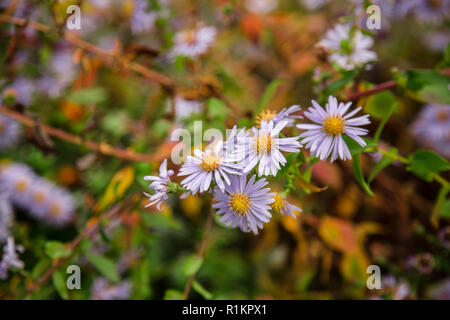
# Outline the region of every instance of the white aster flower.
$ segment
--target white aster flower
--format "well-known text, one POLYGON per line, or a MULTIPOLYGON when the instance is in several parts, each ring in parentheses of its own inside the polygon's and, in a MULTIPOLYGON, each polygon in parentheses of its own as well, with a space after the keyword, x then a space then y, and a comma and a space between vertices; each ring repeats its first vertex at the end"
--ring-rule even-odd
POLYGON ((12 206, 6 194, 0 194, 0 243, 6 240, 11 234, 11 233, 10 229, 13 223, 13 211, 12 206))
POLYGON ((181 31, 176 34, 174 40, 175 44, 170 54, 171 57, 180 56, 196 57, 205 53, 214 41, 217 33, 216 28, 212 27, 200 27, 202 28, 181 31))
POLYGON ((284 121, 288 121, 286 127, 290 127, 294 126, 296 120, 303 118, 299 115, 295 115, 293 114, 301 110, 301 107, 298 105, 293 105, 287 108, 284 108, 280 111, 278 113, 269 109, 264 110, 257 115, 255 122, 258 128, 261 126, 261 122, 264 121, 268 122, 272 120, 275 126, 280 122, 284 121))
MULTIPOLYGON (((203 110, 203 105, 200 101, 196 100, 188 100, 178 95, 175 98, 174 104, 174 108, 175 118, 177 121, 181 121, 189 117, 194 114, 199 114, 204 111, 203 110)), ((170 103, 169 106, 170 108, 170 103)))
POLYGON ((148 207, 156 204, 159 211, 163 202, 167 200, 168 196, 168 187, 167 187, 170 182, 170 176, 174 175, 174 170, 167 170, 167 158, 161 164, 159 170, 159 176, 145 176, 143 180, 148 180, 153 182, 148 186, 156 192, 152 195, 144 192, 147 197, 149 197, 150 203, 144 207, 148 207))
MULTIPOLYGON (((251 129, 246 136, 238 137, 238 142, 246 147, 238 150, 237 152, 245 152, 246 158, 246 164, 243 170, 245 174, 251 171, 259 162, 258 169, 258 176, 267 176, 272 174, 274 177, 281 168, 280 164, 283 165, 287 162, 281 151, 286 152, 299 152, 301 145, 297 137, 280 138, 279 133, 288 123, 287 119, 275 125, 272 120, 268 122, 262 121, 260 129, 254 128, 251 129)), ((238 155, 239 158, 242 154, 238 155)))
POLYGON ((21 130, 20 124, 16 121, 9 117, 4 115, 0 115, 0 150, 8 148, 16 144, 20 138, 21 130))
POLYGON ((359 30, 352 31, 350 24, 339 24, 327 32, 324 39, 318 44, 331 53, 330 57, 331 61, 337 64, 341 69, 350 70, 363 65, 366 63, 376 60, 377 56, 376 53, 370 50, 373 44, 373 39, 370 37, 365 35, 359 30))
POLYGON ((271 12, 276 9, 278 5, 278 1, 276 0, 246 0, 245 3, 245 7, 251 12, 257 14, 266 14, 271 12))
POLYGON ((352 103, 339 103, 335 97, 330 96, 325 111, 316 101, 312 100, 313 107, 309 108, 305 115, 308 119, 312 120, 315 124, 297 124, 297 128, 307 130, 300 135, 302 143, 306 143, 305 148, 310 149, 311 154, 323 160, 327 159, 331 155, 331 163, 339 157, 345 161, 352 158, 349 150, 342 136, 345 134, 362 146, 366 146, 366 142, 360 136, 368 134, 368 129, 359 128, 358 126, 369 124, 369 115, 352 118, 361 108, 361 106, 346 114, 352 103))
POLYGON ((178 174, 180 176, 188 176, 180 184, 194 194, 207 191, 210 187, 213 180, 222 191, 225 189, 225 184, 229 186, 230 182, 229 175, 241 175, 240 167, 234 163, 235 157, 227 152, 225 152, 223 141, 217 141, 208 146, 204 152, 198 149, 194 149, 194 156, 188 156, 186 162, 181 168, 178 174))
POLYGON ((293 217, 293 218, 297 218, 294 212, 302 212, 302 209, 301 209, 294 205, 290 203, 282 196, 278 193, 275 193, 274 198, 273 196, 274 202, 270 205, 272 209, 272 210, 279 214, 284 215, 289 215, 293 217))
MULTIPOLYGON (((75 208, 75 203, 73 198, 71 194, 63 188, 52 185, 49 191, 51 195, 51 199, 45 202, 48 209, 44 215, 42 215, 42 220, 46 223, 55 227, 60 227, 65 226, 72 222, 74 218, 75 208)), ((39 213, 36 208, 35 210, 37 215, 39 213)), ((38 193, 34 192, 35 197, 38 193)))
POLYGON ((150 12, 148 9, 148 1, 144 0, 134 0, 133 3, 134 7, 133 8, 133 12, 131 18, 131 29, 133 33, 137 34, 150 31, 153 27, 157 16, 156 12, 150 12))

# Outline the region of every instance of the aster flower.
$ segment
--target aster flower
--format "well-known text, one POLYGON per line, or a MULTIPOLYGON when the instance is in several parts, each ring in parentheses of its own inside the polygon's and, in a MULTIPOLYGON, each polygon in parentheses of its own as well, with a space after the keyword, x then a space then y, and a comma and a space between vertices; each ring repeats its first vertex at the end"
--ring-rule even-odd
POLYGON ((143 180, 148 180, 153 182, 148 186, 156 192, 152 195, 147 193, 143 193, 148 197, 151 202, 144 207, 148 207, 157 204, 157 209, 160 210, 162 203, 167 200, 168 196, 168 185, 170 182, 170 176, 174 175, 174 170, 167 170, 167 158, 161 164, 159 170, 159 176, 145 176, 143 180))
POLYGON ((293 218, 297 218, 294 212, 302 212, 302 210, 296 206, 292 204, 291 204, 282 196, 278 193, 276 193, 273 198, 274 202, 270 205, 273 211, 279 214, 284 215, 289 215, 293 217, 293 218))
MULTIPOLYGON (((194 114, 200 114, 203 110, 203 104, 197 100, 188 100, 180 96, 176 96, 175 99, 174 103, 174 107, 175 117, 177 121, 181 121, 189 117, 194 114)), ((170 109, 170 105, 169 103, 169 107, 170 109)))
POLYGON ((243 175, 239 176, 233 175, 230 178, 230 185, 226 185, 224 192, 219 188, 215 188, 214 193, 214 203, 212 207, 217 210, 217 214, 222 215, 220 221, 225 224, 234 228, 238 227, 244 232, 252 231, 255 235, 258 234, 258 229, 263 229, 263 223, 269 222, 271 217, 270 208, 270 204, 274 202, 273 198, 274 194, 269 192, 270 188, 263 188, 269 183, 263 178, 256 180, 256 176, 252 176, 247 182, 247 176, 243 175))
POLYGON ((293 113, 300 111, 301 107, 298 105, 293 105, 287 108, 284 108, 278 113, 269 109, 264 110, 257 115, 255 122, 258 128, 261 126, 261 122, 264 121, 268 122, 272 120, 275 126, 280 122, 284 121, 288 121, 286 126, 289 127, 294 126, 296 120, 303 118, 298 115, 293 115, 293 113))
MULTIPOLYGON (((75 205, 74 200, 70 193, 60 187, 52 186, 47 192, 51 193, 51 198, 46 201, 47 211, 41 216, 43 221, 55 227, 61 227, 67 225, 73 221, 75 209, 75 205)), ((39 193, 34 190, 33 195, 35 196, 35 200, 33 204, 39 200, 39 194, 45 199, 44 193, 39 193)), ((43 213, 38 211, 39 206, 33 209, 29 208, 37 213, 35 214, 41 214, 43 213)))
POLYGON ((13 238, 9 237, 6 244, 3 248, 3 254, 2 259, 0 262, 0 279, 6 279, 8 275, 8 270, 13 267, 20 269, 24 269, 24 262, 20 260, 17 253, 23 252, 23 247, 19 245, 16 246, 13 238))
POLYGON ((14 96, 16 101, 24 105, 29 105, 31 101, 32 96, 35 91, 35 83, 33 80, 26 78, 18 78, 12 82, 10 86, 4 90, 3 96, 7 96, 10 92, 14 96))
POLYGON ((331 155, 331 163, 339 157, 344 160, 348 160, 352 158, 349 150, 342 136, 345 134, 362 146, 366 146, 366 143, 360 136, 368 134, 368 130, 360 128, 358 126, 369 124, 369 115, 352 118, 361 108, 361 106, 348 113, 351 103, 339 103, 335 97, 330 96, 325 111, 316 101, 312 101, 313 107, 309 108, 305 115, 309 119, 315 124, 297 124, 297 128, 307 130, 299 136, 307 149, 315 156, 323 160, 327 159, 331 155))
POLYGON ((148 7, 148 2, 143 0, 134 0, 133 3, 134 4, 132 17, 131 18, 131 29, 133 33, 141 33, 149 31, 153 28, 157 16, 155 12, 149 12, 148 7))
POLYGON ((5 115, 0 115, 0 150, 5 149, 14 145, 18 142, 21 132, 21 128, 18 122, 5 115))
POLYGON ((8 164, 2 165, 0 176, 0 193, 7 194, 12 202, 16 205, 24 209, 28 208, 27 194, 30 192, 33 181, 36 177, 30 168, 24 165, 16 163, 8 164))
POLYGON ((266 14, 271 12, 277 8, 278 2, 277 0, 246 0, 245 2, 245 6, 247 9, 249 11, 256 14, 266 14))
POLYGON ((102 277, 100 277, 95 279, 93 284, 91 296, 91 300, 122 300, 129 299, 131 294, 131 284, 127 281, 123 281, 117 284, 118 285, 111 284, 109 280, 102 277))
POLYGON ((312 11, 319 9, 328 4, 330 0, 300 0, 299 2, 302 4, 305 9, 312 11))
MULTIPOLYGON (((286 152, 298 152, 301 147, 298 137, 280 138, 279 133, 288 123, 287 119, 275 125, 272 120, 268 122, 262 121, 260 129, 254 128, 251 129, 247 136, 241 137, 238 138, 240 144, 245 146, 244 151, 241 149, 237 152, 245 152, 246 158, 246 164, 243 170, 243 173, 249 173, 259 162, 258 169, 258 176, 266 176, 272 174, 274 177, 281 168, 280 164, 283 165, 287 162, 281 151, 286 152)), ((243 156, 241 153, 238 157, 243 156)))
POLYGON ((450 0, 403 0, 399 2, 398 9, 401 15, 406 15, 411 14, 415 16, 420 21, 424 22, 437 24, 449 16, 450 0))
POLYGON ((182 56, 195 57, 204 54, 212 44, 214 42, 217 32, 214 27, 200 27, 202 28, 181 31, 176 34, 174 40, 175 44, 170 54, 172 57, 177 56, 182 56))
POLYGON ((318 44, 331 53, 330 57, 331 61, 337 64, 341 69, 350 70, 363 65, 366 63, 376 60, 377 56, 376 53, 370 50, 373 44, 373 40, 371 37, 364 35, 359 29, 352 32, 350 24, 339 24, 327 32, 324 39, 318 44))
POLYGON ((447 158, 450 158, 450 105, 427 105, 420 113, 417 118, 410 127, 410 130, 413 135, 420 143, 433 149, 447 158))
POLYGON ((187 189, 193 194, 207 191, 210 187, 212 181, 215 181, 220 190, 225 191, 225 185, 230 185, 230 175, 240 175, 239 166, 234 163, 235 159, 234 157, 228 157, 228 153, 224 153, 224 145, 223 141, 215 142, 204 151, 197 149, 194 150, 194 156, 188 156, 186 162, 181 168, 178 174, 180 176, 188 176, 181 183, 182 186, 187 189))

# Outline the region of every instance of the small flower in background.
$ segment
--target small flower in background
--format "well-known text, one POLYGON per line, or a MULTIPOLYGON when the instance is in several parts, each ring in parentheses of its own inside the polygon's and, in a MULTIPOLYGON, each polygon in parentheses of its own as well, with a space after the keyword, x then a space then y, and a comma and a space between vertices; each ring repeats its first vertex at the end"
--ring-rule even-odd
POLYGON ((133 0, 133 12, 131 18, 131 28, 132 32, 136 34, 150 31, 154 26, 155 21, 157 17, 156 12, 150 12, 148 9, 148 1, 142 0, 133 0))
POLYGON ((438 238, 443 246, 448 249, 450 249, 450 226, 447 226, 438 232, 438 238))
POLYGON ((26 211, 35 218, 55 227, 62 227, 70 223, 74 219, 75 203, 70 193, 64 189, 55 185, 49 181, 36 175, 28 166, 16 162, 11 164, 2 164, 0 171, 0 194, 7 196, 9 200, 16 206, 26 211))
POLYGON ((286 127, 290 127, 294 126, 296 120, 303 118, 299 115, 295 115, 293 114, 301 110, 301 107, 297 105, 294 105, 287 108, 284 108, 278 113, 269 109, 266 109, 259 113, 256 118, 255 121, 257 128, 261 128, 261 122, 264 121, 266 122, 273 121, 274 126, 283 121, 288 121, 286 127))
MULTIPOLYGON (((177 121, 181 121, 195 114, 199 114, 203 112, 203 105, 200 101, 196 100, 188 100, 178 95, 175 98, 174 104, 174 108, 175 118, 177 121)), ((168 108, 170 111, 171 105, 170 100, 168 104, 168 108)))
POLYGON ((24 262, 19 259, 18 253, 22 253, 25 249, 19 245, 16 246, 13 238, 9 237, 3 249, 3 254, 2 258, 0 262, 0 279, 5 280, 8 276, 8 270, 12 267, 20 269, 24 269, 24 262))
POLYGON ((406 262, 406 266, 413 269, 417 270, 419 273, 424 274, 428 274, 432 273, 433 270, 435 265, 434 258, 430 253, 422 253, 417 255, 413 256, 407 258, 406 262))
POLYGON ((427 105, 422 109, 417 118, 413 123, 410 128, 412 134, 420 143, 433 149, 445 157, 450 158, 450 105, 427 105))
POLYGON ((327 159, 331 154, 331 163, 339 157, 343 160, 348 160, 352 158, 349 150, 342 136, 345 134, 362 146, 366 146, 366 143, 360 136, 368 134, 368 130, 358 127, 370 123, 368 115, 352 118, 361 108, 361 106, 346 114, 351 105, 351 102, 345 104, 342 102, 338 104, 336 97, 330 96, 325 111, 316 101, 312 100, 313 107, 311 107, 304 113, 307 118, 314 122, 314 124, 297 124, 297 128, 307 130, 299 136, 305 144, 305 148, 309 149, 312 154, 323 160, 327 159))
POLYGON ((282 215, 289 215, 293 217, 293 218, 297 218, 294 212, 302 212, 302 209, 301 209, 294 205, 289 203, 285 198, 278 193, 276 193, 273 198, 274 202, 270 205, 274 212, 275 212, 282 215))
POLYGON ((16 121, 9 117, 4 115, 0 115, 0 150, 8 148, 17 144, 21 134, 21 128, 20 124, 16 121))
POLYGON ((174 170, 167 170, 167 158, 161 164, 159 170, 159 176, 145 176, 143 180, 148 180, 153 182, 148 186, 156 192, 152 195, 144 192, 145 196, 149 197, 150 202, 144 207, 148 207, 156 204, 159 211, 163 203, 167 200, 168 196, 168 185, 170 182, 170 176, 174 175, 174 170))
POLYGON ((421 22, 436 24, 441 23, 445 19, 449 17, 450 13, 449 9, 450 7, 450 0, 403 0, 399 2, 398 10, 400 14, 404 16, 411 14, 421 22))
POLYGON ((447 278, 442 281, 434 285, 428 290, 428 294, 431 299, 436 300, 450 300, 450 278, 447 278))
POLYGON ((215 181, 217 185, 222 192, 225 190, 225 185, 230 185, 230 180, 229 175, 240 175, 239 166, 234 163, 234 157, 228 158, 223 148, 223 141, 212 142, 212 145, 207 147, 205 151, 197 149, 194 150, 194 156, 188 156, 187 161, 181 168, 178 174, 180 176, 188 176, 181 183, 182 186, 190 191, 194 195, 198 192, 204 192, 208 190, 212 181, 215 181))
POLYGON ((101 277, 95 279, 91 291, 91 300, 122 300, 129 299, 131 295, 131 284, 127 281, 123 281, 115 285, 110 283, 108 279, 101 277))
POLYGON ((174 46, 170 54, 171 57, 182 56, 192 57, 192 58, 206 53, 209 48, 213 43, 216 37, 217 33, 216 28, 212 27, 203 27, 196 29, 192 29, 180 31, 175 35, 174 40, 174 46))
POLYGON ((258 234, 258 229, 263 229, 263 223, 269 222, 271 217, 270 208, 270 204, 274 202, 274 193, 270 193, 270 188, 262 188, 269 183, 263 178, 256 181, 256 176, 252 176, 248 181, 246 175, 238 176, 232 175, 230 178, 230 185, 225 186, 225 192, 221 191, 218 187, 214 189, 214 201, 213 208, 217 209, 217 214, 222 215, 220 221, 225 224, 234 228, 238 227, 244 232, 252 231, 255 235, 258 234))
MULTIPOLYGON (((267 176, 272 174, 274 177, 281 168, 280 164, 284 165, 287 161, 281 152, 299 152, 301 145, 297 137, 280 138, 279 133, 285 128, 288 123, 286 120, 274 125, 273 121, 268 122, 262 121, 260 129, 252 128, 246 136, 238 138, 238 143, 245 145, 244 151, 246 158, 246 164, 243 170, 244 173, 249 173, 254 167, 258 165, 258 176, 267 176)), ((243 158, 244 154, 238 154, 238 158, 243 158)))
MULTIPOLYGON (((390 296, 394 300, 404 300, 410 298, 412 294, 410 284, 404 280, 398 280, 393 274, 389 274, 382 277, 381 292, 383 296, 390 296)), ((375 298, 381 299, 384 297, 379 296, 375 296, 375 298)))
POLYGON ((14 80, 9 87, 4 90, 2 98, 4 99, 10 96, 14 97, 16 102, 20 103, 26 106, 30 104, 32 97, 35 92, 35 82, 31 79, 21 77, 14 80))
POLYGON ((245 6, 247 10, 253 13, 258 14, 266 14, 271 12, 277 8, 278 4, 278 0, 246 0, 245 2, 245 6))
POLYGON ((0 243, 4 241, 11 235, 10 233, 10 229, 13 223, 13 210, 10 202, 6 194, 0 194, 0 243))
POLYGON ((359 30, 352 31, 350 24, 339 24, 327 32, 324 39, 319 42, 318 46, 323 48, 331 53, 330 58, 332 62, 337 64, 341 69, 350 70, 359 67, 369 62, 375 61, 377 57, 376 53, 370 50, 373 44, 373 39, 370 37, 365 35, 359 30))

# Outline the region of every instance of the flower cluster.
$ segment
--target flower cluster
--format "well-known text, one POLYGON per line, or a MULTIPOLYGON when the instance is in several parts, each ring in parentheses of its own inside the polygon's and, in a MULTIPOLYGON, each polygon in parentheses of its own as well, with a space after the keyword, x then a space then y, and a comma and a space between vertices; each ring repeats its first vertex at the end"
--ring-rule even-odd
POLYGON ((73 220, 75 207, 74 200, 69 192, 47 180, 36 175, 30 168, 25 165, 17 163, 0 164, 0 195, 6 197, 11 203, 20 208, 27 211, 33 217, 55 227, 61 227, 67 225, 73 220))
POLYGON ((297 114, 301 109, 298 105, 283 109, 278 113, 265 109, 256 119, 257 126, 248 129, 235 127, 229 131, 226 141, 215 139, 204 150, 194 149, 192 156, 188 156, 186 161, 179 170, 177 176, 182 177, 181 186, 169 179, 175 172, 167 169, 167 158, 161 163, 159 176, 148 176, 143 179, 152 181, 149 187, 155 191, 153 195, 145 193, 150 200, 149 206, 156 205, 159 210, 163 202, 168 199, 168 193, 183 190, 187 194, 211 193, 213 197, 213 207, 221 217, 220 221, 234 228, 238 227, 245 232, 252 231, 255 235, 271 218, 273 212, 283 215, 295 216, 294 212, 300 212, 301 209, 289 203, 284 192, 276 193, 268 186, 270 177, 275 177, 286 163, 285 153, 300 153, 302 146, 300 138, 312 155, 324 160, 331 156, 331 162, 339 158, 344 160, 351 159, 351 154, 343 138, 344 134, 363 146, 367 144, 360 136, 367 134, 367 130, 358 127, 370 123, 368 115, 352 118, 362 107, 358 107, 348 113, 351 103, 339 103, 335 97, 330 96, 325 110, 317 102, 312 101, 313 106, 304 115, 314 123, 297 124, 296 127, 305 131, 300 136, 286 136, 281 132, 288 127, 295 127, 296 121, 303 118, 297 114))
POLYGON ((9 237, 3 249, 3 254, 2 258, 0 262, 0 279, 5 280, 8 275, 8 270, 12 267, 20 269, 24 269, 24 262, 19 259, 18 254, 23 252, 23 246, 16 246, 13 238, 9 237))

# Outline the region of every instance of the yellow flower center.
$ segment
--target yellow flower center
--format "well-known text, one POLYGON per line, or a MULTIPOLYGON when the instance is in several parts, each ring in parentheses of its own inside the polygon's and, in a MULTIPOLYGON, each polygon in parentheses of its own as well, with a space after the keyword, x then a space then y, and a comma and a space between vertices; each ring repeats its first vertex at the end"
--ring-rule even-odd
POLYGON ((209 171, 213 171, 217 169, 220 166, 221 162, 219 157, 215 155, 204 155, 201 163, 200 166, 202 169, 209 172, 209 171))
POLYGON ((228 201, 230 205, 233 210, 235 215, 239 215, 239 216, 243 215, 245 216, 250 208, 251 205, 250 198, 247 194, 237 193, 233 193, 235 194, 232 194, 228 201))
POLYGON ((55 217, 59 217, 61 214, 61 209, 62 209, 60 205, 56 203, 52 204, 50 208, 50 212, 51 216, 55 217))
POLYGON ((17 181, 15 185, 15 188, 18 192, 22 193, 26 191, 28 187, 28 185, 26 181, 17 181))
POLYGON ((440 111, 437 115, 437 117, 438 121, 442 122, 446 122, 448 120, 449 114, 445 111, 440 111))
POLYGON ((274 201, 274 202, 269 205, 272 207, 273 211, 274 210, 278 213, 280 213, 285 209, 286 205, 284 199, 278 194, 277 194, 273 197, 274 201))
POLYGON ((184 41, 188 44, 194 44, 196 41, 196 31, 194 30, 188 30, 183 33, 183 37, 184 41))
POLYGON ((33 196, 34 200, 38 203, 41 203, 45 201, 45 194, 41 192, 37 191, 39 192, 36 192, 33 196))
POLYGON ((329 135, 340 135, 344 133, 344 130, 345 120, 343 119, 339 116, 331 117, 332 116, 327 116, 323 122, 323 130, 329 135))
POLYGON ((264 110, 258 114, 255 120, 255 122, 257 126, 257 128, 260 128, 261 122, 264 121, 268 122, 273 119, 276 115, 277 113, 274 111, 267 109, 264 110))
POLYGON ((270 152, 272 148, 272 140, 269 134, 264 133, 264 134, 259 135, 256 139, 256 147, 257 153, 262 154, 266 154, 270 152))

